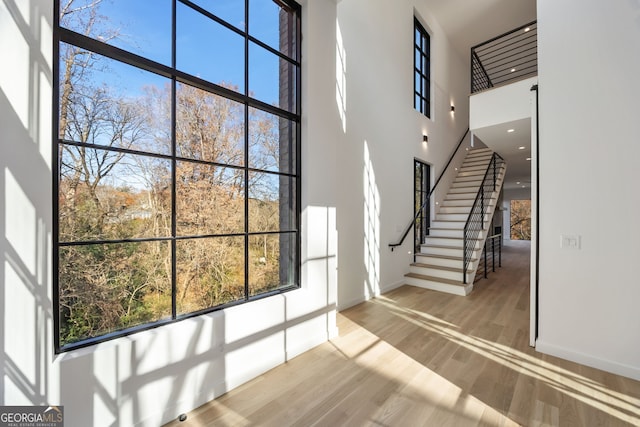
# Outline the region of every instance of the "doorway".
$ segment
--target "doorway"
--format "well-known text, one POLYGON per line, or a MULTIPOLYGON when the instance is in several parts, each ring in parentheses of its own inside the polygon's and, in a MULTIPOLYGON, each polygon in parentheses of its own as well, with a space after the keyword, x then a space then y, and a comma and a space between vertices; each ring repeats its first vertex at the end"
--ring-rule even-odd
POLYGON ((425 236, 429 234, 430 220, 430 203, 426 203, 430 190, 431 174, 429 165, 417 159, 414 159, 414 214, 416 218, 414 229, 414 254, 418 251, 420 246, 423 242, 425 236))

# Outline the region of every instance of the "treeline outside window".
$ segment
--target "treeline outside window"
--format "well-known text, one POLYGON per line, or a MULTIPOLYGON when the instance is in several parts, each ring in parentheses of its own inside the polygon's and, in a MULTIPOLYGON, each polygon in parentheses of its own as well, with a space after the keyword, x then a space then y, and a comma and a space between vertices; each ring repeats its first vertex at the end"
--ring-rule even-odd
POLYGON ((300 6, 287 0, 56 0, 55 55, 56 100, 54 193, 54 295, 56 352, 69 350, 299 287, 300 227, 300 83, 300 6))

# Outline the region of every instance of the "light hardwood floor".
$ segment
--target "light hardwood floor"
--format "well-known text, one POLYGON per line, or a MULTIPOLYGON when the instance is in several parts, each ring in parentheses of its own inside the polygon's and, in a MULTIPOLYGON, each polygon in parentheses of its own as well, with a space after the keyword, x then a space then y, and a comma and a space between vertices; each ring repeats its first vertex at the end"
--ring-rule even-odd
POLYGON ((640 426, 640 382, 621 377, 538 353, 528 346, 529 320, 529 248, 521 243, 504 247, 503 268, 476 284, 474 290, 467 298, 406 286, 338 314, 339 337, 312 350, 189 413, 186 421, 169 423, 169 427, 220 426, 477 426, 640 426))

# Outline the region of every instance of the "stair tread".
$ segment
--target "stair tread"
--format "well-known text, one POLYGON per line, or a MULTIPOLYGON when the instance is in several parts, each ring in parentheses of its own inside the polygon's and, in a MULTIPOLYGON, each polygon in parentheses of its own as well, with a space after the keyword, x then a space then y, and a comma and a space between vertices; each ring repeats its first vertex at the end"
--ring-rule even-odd
MULTIPOLYGON (((435 269, 452 272, 460 273, 464 272, 462 268, 443 266, 442 266, 417 262, 409 264, 412 266, 424 268, 428 268, 435 269)), ((469 273, 472 271, 468 269, 467 272, 469 273)))
POLYGON ((442 245, 426 244, 422 244, 421 247, 437 248, 446 249, 454 249, 461 250, 464 249, 460 246, 450 246, 442 245))
POLYGON ((414 273, 408 273, 404 276, 419 279, 448 284, 450 285, 465 286, 461 280, 456 280, 441 278, 414 273))
MULTIPOLYGON (((430 254, 416 253, 415 255, 417 256, 433 258, 444 259, 458 261, 463 261, 463 257, 461 257, 446 255, 430 254)), ((470 262, 474 262, 478 259, 474 258, 473 258, 469 260, 470 262)))
MULTIPOLYGON (((427 236, 427 238, 430 237, 438 239, 442 239, 457 240, 463 240, 463 238, 461 237, 442 236, 427 236)), ((476 238, 474 239, 469 239, 472 240, 481 240, 480 238, 476 238)))

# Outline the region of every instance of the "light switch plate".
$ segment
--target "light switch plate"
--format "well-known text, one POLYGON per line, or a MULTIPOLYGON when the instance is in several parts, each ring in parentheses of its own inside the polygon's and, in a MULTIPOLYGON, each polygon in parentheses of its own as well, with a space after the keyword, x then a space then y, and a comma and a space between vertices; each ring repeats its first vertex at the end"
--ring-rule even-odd
POLYGON ((565 249, 569 249, 578 250, 581 248, 581 236, 579 235, 561 235, 561 248, 565 249))

